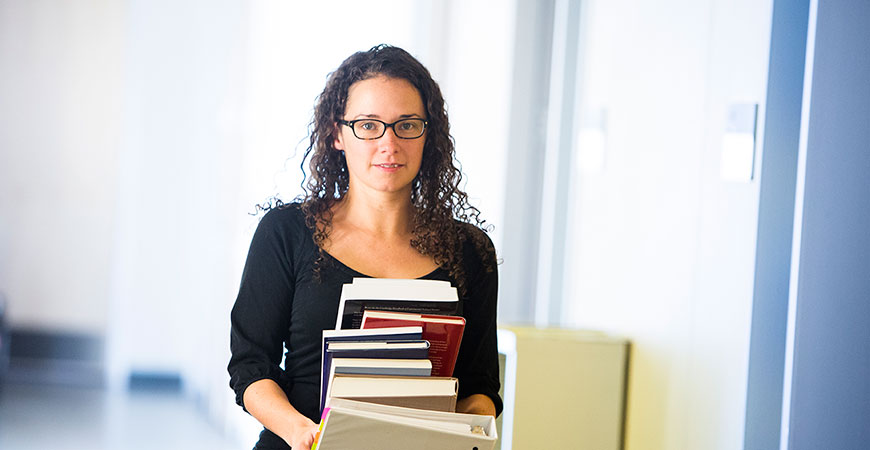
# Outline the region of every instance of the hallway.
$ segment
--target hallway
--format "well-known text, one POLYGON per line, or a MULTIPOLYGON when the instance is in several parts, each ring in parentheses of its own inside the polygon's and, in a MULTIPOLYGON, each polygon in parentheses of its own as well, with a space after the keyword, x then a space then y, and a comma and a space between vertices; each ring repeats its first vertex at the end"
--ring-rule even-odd
POLYGON ((249 448, 254 445, 238 443, 223 435, 219 429, 208 421, 193 401, 175 392, 128 392, 112 393, 100 388, 77 387, 17 383, 3 385, 0 394, 0 450, 91 450, 200 449, 225 450, 249 448))

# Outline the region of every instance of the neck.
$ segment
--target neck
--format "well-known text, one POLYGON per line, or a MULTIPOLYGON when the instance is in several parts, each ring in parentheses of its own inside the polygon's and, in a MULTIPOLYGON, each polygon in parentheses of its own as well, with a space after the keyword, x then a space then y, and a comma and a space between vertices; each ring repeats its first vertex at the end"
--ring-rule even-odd
POLYGON ((413 212, 409 192, 385 193, 374 193, 356 192, 351 188, 339 204, 334 209, 334 220, 338 219, 351 224, 355 227, 377 235, 402 235, 409 234, 412 230, 411 220, 413 212))

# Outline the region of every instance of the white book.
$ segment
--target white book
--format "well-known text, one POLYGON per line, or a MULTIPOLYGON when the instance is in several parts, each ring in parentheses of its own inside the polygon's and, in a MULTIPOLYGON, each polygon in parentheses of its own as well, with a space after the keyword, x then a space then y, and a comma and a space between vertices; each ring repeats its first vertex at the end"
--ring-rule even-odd
POLYGON ((448 289, 452 287, 449 281, 441 280, 419 279, 406 279, 384 278, 354 277, 351 284, 358 285, 373 285, 393 287, 396 286, 411 286, 415 287, 424 286, 428 289, 448 289))
POLYGON ((343 285, 339 303, 338 314, 336 320, 336 329, 360 328, 363 312, 368 309, 430 314, 455 315, 458 311, 458 294, 456 288, 441 280, 408 280, 365 278, 355 278, 353 283, 343 285))
POLYGON ((381 404, 439 411, 454 412, 458 390, 458 379, 451 377, 418 377, 375 375, 335 374, 330 383, 326 404, 329 398, 341 398, 381 404))
POLYGON ((330 396, 342 398, 367 396, 371 397, 384 396, 455 396, 458 388, 456 378, 449 377, 401 377, 379 376, 339 376, 335 377, 330 386, 330 396))

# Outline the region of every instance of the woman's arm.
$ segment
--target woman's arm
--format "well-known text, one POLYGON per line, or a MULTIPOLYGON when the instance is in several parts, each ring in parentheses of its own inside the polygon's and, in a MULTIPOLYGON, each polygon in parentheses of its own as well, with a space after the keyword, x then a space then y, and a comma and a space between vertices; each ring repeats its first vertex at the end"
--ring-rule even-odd
POLYGON ((313 438, 309 430, 315 428, 313 422, 298 412, 291 404, 279 383, 284 377, 280 364, 291 317, 291 304, 295 294, 294 250, 293 245, 296 231, 288 210, 271 210, 261 220, 253 237, 243 273, 238 296, 231 312, 230 359, 228 366, 231 386, 236 394, 236 402, 272 432, 296 449, 308 449, 313 438))
POLYGON ((318 426, 308 418, 300 413, 291 405, 282 389, 272 379, 261 379, 249 385, 244 393, 244 405, 248 412, 268 429, 280 437, 295 450, 309 450, 314 441, 318 426))
POLYGON ((483 394, 474 394, 458 401, 456 407, 456 412, 464 413, 496 416, 496 408, 491 398, 483 394))
POLYGON ((498 276, 495 253, 490 241, 485 255, 480 255, 474 245, 469 239, 464 248, 464 268, 469 275, 468 290, 464 298, 463 315, 466 319, 466 324, 454 374, 459 380, 459 396, 461 400, 457 402, 457 411, 496 415, 502 410, 502 404, 499 394, 499 370, 496 317, 497 311, 498 276))

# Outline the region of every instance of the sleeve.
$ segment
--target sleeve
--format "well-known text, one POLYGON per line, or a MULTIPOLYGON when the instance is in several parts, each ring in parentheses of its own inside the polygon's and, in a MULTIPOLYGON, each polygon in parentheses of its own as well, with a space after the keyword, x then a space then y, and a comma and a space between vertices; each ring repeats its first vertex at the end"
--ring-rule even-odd
POLYGON ((484 394, 491 398, 496 408, 496 415, 500 414, 503 408, 502 400, 499 395, 500 384, 496 322, 497 310, 498 277, 494 247, 487 236, 487 251, 484 258, 472 258, 481 264, 473 271, 466 269, 469 277, 468 292, 463 304, 463 315, 466 319, 466 326, 454 374, 459 380, 459 399, 475 394, 484 394))
POLYGON ((231 313, 231 326, 230 343, 231 357, 228 366, 231 387, 235 393, 237 403, 244 408, 243 395, 249 385, 261 379, 272 379, 281 386, 282 372, 280 366, 285 338, 289 328, 291 304, 294 292, 292 249, 288 234, 283 231, 276 210, 266 214, 260 222, 253 237, 242 276, 239 292, 231 313))

